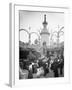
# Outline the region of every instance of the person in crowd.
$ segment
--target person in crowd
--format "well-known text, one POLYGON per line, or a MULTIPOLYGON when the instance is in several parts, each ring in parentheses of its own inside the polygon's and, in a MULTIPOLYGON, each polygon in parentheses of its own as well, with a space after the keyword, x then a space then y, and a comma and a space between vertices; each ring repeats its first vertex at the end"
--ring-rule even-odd
POLYGON ((29 70, 28 77, 28 79, 32 79, 33 77, 32 70, 29 70))
POLYGON ((49 72, 51 72, 51 66, 54 61, 53 56, 54 55, 50 55, 49 62, 49 66, 48 64, 49 68, 49 72))
POLYGON ((32 62, 29 66, 29 70, 32 70, 32 62))
POLYGON ((32 69, 33 73, 37 73, 37 66, 36 65, 32 65, 32 69))
POLYGON ((43 63, 44 75, 44 76, 48 75, 46 74, 49 73, 48 65, 47 61, 46 63, 43 63))
POLYGON ((59 77, 58 70, 58 62, 56 61, 54 61, 51 66, 51 71, 52 69, 54 73, 54 77, 59 77))
POLYGON ((38 62, 39 67, 41 67, 43 64, 41 60, 38 62))
POLYGON ((64 62, 64 58, 62 54, 59 58, 60 60, 59 66, 60 70, 60 75, 64 74, 63 73, 64 62))
POLYGON ((28 77, 28 72, 29 74, 28 70, 24 70, 19 67, 19 79, 27 79, 28 77))

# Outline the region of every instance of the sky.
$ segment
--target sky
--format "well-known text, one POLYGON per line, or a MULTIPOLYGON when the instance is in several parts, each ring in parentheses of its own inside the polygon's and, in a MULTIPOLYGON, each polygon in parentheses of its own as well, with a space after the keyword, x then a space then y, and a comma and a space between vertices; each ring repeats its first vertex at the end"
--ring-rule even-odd
MULTIPOLYGON (((58 30, 58 24, 60 27, 60 29, 63 25, 64 27, 64 13, 49 12, 41 12, 37 11, 39 12, 35 11, 30 11, 20 10, 19 13, 19 25, 20 29, 25 29, 30 32, 37 32, 38 34, 39 29, 41 31, 43 27, 42 22, 43 24, 44 18, 44 14, 46 14, 46 20, 48 23, 47 27, 49 32, 51 33, 58 30), (30 26, 30 31, 29 29, 30 26)), ((20 40, 24 42, 28 42, 28 35, 25 31, 21 31, 20 34, 20 40)), ((35 34, 32 34, 31 37, 31 43, 34 43, 34 40, 39 37, 35 34)), ((64 37, 62 35, 60 40, 62 41, 64 37)), ((56 37, 54 39, 56 42, 56 37)))

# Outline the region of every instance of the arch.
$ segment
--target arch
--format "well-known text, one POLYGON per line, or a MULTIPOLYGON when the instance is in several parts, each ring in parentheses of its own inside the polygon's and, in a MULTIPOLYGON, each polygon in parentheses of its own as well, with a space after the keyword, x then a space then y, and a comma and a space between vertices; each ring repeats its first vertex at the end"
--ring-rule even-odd
POLYGON ((60 37, 60 33, 65 33, 62 30, 64 28, 64 26, 59 29, 59 31, 55 31, 55 32, 53 32, 53 35, 55 35, 58 38, 60 37), (55 34, 55 33, 57 33, 55 34), (58 34, 56 35, 56 34, 58 34))
MULTIPOLYGON (((29 37, 29 32, 25 29, 19 29, 19 37, 20 37, 20 32, 22 31, 26 32, 26 33, 28 36, 29 37)), ((29 39, 30 38, 28 38, 28 39, 29 39)), ((19 39, 20 39, 20 38, 19 38, 19 39)))
POLYGON ((34 32, 29 33, 32 35, 32 34, 36 34, 38 37, 39 38, 40 37, 38 33, 34 32))
POLYGON ((23 31, 23 30, 27 32, 29 35, 29 32, 25 29, 19 29, 19 31, 23 31))
POLYGON ((50 40, 54 41, 53 40, 54 35, 57 39, 57 43, 59 43, 60 36, 61 36, 65 33, 61 30, 64 29, 64 26, 60 28, 59 31, 54 31, 51 36, 50 40), (62 34, 61 35, 61 33, 62 33, 62 34))
MULTIPOLYGON (((27 32, 29 39, 29 43, 31 43, 31 36, 32 34, 36 34, 40 41, 40 35, 36 32, 31 32, 31 34, 28 30, 24 29, 19 29, 19 33, 20 31, 24 31, 27 32)), ((19 34, 20 36, 20 33, 19 34)))
MULTIPOLYGON (((39 42, 40 44, 40 35, 36 32, 32 32, 31 31, 30 36, 33 34, 35 34, 36 35, 39 42)), ((31 39, 32 41, 32 36, 31 39)), ((33 40, 33 42, 34 42, 34 41, 33 40)))

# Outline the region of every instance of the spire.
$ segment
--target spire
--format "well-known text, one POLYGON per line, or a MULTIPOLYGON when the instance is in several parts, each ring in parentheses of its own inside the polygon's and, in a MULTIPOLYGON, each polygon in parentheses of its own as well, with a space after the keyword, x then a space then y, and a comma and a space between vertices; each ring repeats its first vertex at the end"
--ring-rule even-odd
POLYGON ((44 16, 44 20, 43 24, 47 25, 48 23, 46 21, 46 13, 44 16))
POLYGON ((44 15, 44 20, 46 23, 46 15, 44 15))

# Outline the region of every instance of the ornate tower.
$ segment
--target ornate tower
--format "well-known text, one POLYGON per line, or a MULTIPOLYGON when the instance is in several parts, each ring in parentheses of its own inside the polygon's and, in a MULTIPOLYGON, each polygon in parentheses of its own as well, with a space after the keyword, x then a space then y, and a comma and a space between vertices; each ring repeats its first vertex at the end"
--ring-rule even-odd
POLYGON ((48 24, 46 20, 46 15, 44 15, 44 22, 41 24, 43 24, 43 28, 40 34, 41 36, 41 46, 43 46, 43 43, 46 43, 46 46, 49 46, 49 37, 50 33, 48 32, 47 27, 48 24))

